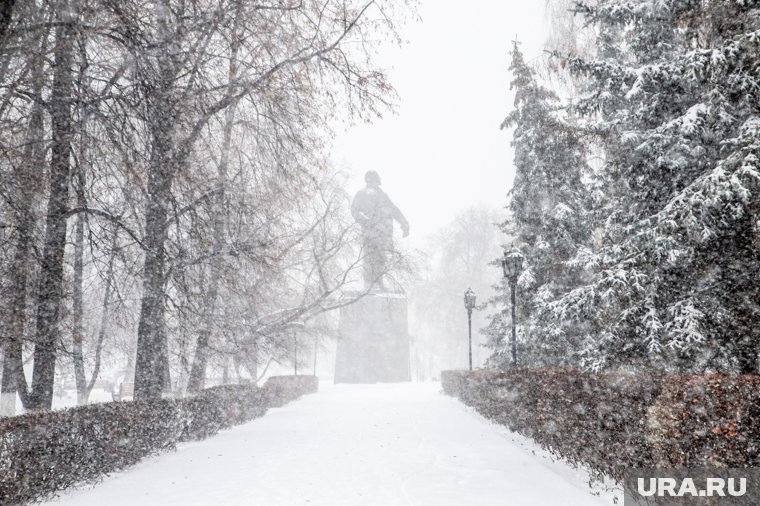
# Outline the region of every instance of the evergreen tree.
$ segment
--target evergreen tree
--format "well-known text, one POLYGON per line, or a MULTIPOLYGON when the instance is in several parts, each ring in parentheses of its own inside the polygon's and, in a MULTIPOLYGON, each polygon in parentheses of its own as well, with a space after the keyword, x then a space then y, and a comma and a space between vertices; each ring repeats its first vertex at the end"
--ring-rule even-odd
POLYGON ((760 273, 757 230, 760 151, 760 6, 758 1, 714 0, 601 0, 592 5, 578 5, 578 12, 599 31, 597 60, 570 59, 570 70, 588 80, 584 95, 574 106, 585 117, 604 153, 604 162, 596 182, 607 198, 597 212, 606 219, 598 231, 599 245, 590 263, 596 267, 594 280, 550 304, 555 318, 587 325, 586 365, 596 369, 629 365, 684 370, 716 369, 755 372, 760 334, 760 288, 754 281, 760 273))
MULTIPOLYGON (((513 139, 515 176, 509 207, 512 218, 501 226, 505 233, 512 235, 525 256, 525 268, 518 282, 519 323, 520 329, 518 361, 519 365, 552 365, 567 364, 579 347, 577 327, 565 325, 546 311, 548 304, 580 284, 581 271, 578 267, 577 256, 584 251, 589 237, 589 231, 583 175, 587 172, 584 149, 577 135, 568 123, 558 98, 554 93, 538 83, 535 73, 525 61, 516 41, 511 52, 512 87, 515 91, 515 107, 502 124, 502 128, 514 127, 513 139)), ((496 350, 491 362, 502 367, 510 363, 508 332, 504 332, 505 313, 494 316, 489 329, 491 346, 496 350)), ((510 289, 507 282, 502 288, 507 294, 510 289)))

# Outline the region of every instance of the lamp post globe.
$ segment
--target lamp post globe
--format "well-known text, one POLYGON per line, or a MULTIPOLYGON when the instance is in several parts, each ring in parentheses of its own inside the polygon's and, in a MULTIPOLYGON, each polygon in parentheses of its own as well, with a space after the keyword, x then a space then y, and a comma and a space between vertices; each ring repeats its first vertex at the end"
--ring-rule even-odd
POLYGON ((476 304, 476 295, 474 291, 470 288, 464 293, 464 300, 465 308, 470 312, 473 310, 476 304))
POLYGON ((509 251, 505 251, 501 262, 505 278, 509 279, 510 283, 515 284, 522 270, 524 257, 518 249, 513 248, 509 251))
POLYGON ((469 362, 469 370, 472 371, 472 323, 471 319, 473 310, 476 304, 476 296, 474 291, 469 287, 464 294, 464 304, 467 311, 468 317, 468 340, 469 362))

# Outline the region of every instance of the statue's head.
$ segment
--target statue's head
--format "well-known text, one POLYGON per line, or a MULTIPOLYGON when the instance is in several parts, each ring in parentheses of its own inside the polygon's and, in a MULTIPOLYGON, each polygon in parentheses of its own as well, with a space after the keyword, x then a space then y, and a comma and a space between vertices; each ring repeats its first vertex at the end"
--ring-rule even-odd
POLYGON ((375 171, 371 170, 365 173, 365 180, 366 184, 370 187, 379 187, 381 184, 381 180, 379 174, 375 171))

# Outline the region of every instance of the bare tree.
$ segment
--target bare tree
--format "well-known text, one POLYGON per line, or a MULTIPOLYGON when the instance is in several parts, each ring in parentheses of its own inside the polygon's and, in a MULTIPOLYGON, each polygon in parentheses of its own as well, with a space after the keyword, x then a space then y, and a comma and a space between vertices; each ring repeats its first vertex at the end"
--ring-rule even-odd
POLYGON ((136 397, 155 398, 169 391, 171 368, 184 361, 192 391, 203 387, 208 362, 246 364, 255 378, 259 362, 279 357, 287 349, 282 331, 292 319, 308 319, 342 303, 338 295, 350 283, 361 253, 351 248, 352 225, 339 208, 343 201, 326 160, 330 131, 336 116, 368 118, 387 107, 393 91, 373 64, 367 51, 377 34, 395 36, 395 22, 410 0, 242 1, 129 1, 52 0, 39 3, 7 2, 0 5, 0 138, 7 155, 0 163, 4 176, 2 214, 11 225, 3 229, 3 241, 12 246, 2 261, 3 287, 10 297, 2 323, 3 371, 1 411, 12 414, 17 393, 27 409, 50 409, 58 357, 71 358, 80 403, 85 402, 99 375, 103 354, 122 353, 134 366, 136 397), (137 338, 105 339, 110 327, 126 337, 132 320, 137 322, 137 338), (33 344, 34 366, 30 390, 22 368, 33 344), (46 215, 38 228, 36 212, 42 206, 46 215), (65 250, 69 221, 73 249, 65 250), (64 277, 66 262, 71 261, 71 279, 64 277), (129 304, 130 298, 139 299, 139 309, 129 304), (43 173, 47 184, 37 184, 43 173))
MULTIPOLYGON (((372 1, 357 6, 336 2, 317 4, 306 2, 291 5, 249 6, 254 12, 234 18, 255 20, 254 24, 240 27, 242 39, 251 41, 234 50, 242 53, 239 82, 232 93, 226 85, 221 98, 215 98, 214 86, 191 95, 180 85, 186 74, 180 72, 188 67, 197 72, 196 80, 213 79, 213 75, 201 72, 201 64, 210 65, 209 56, 198 50, 211 43, 216 35, 225 33, 223 19, 231 12, 220 7, 207 11, 209 23, 193 33, 193 27, 182 26, 185 18, 172 14, 167 3, 160 4, 155 16, 154 47, 158 48, 152 68, 156 71, 145 78, 142 86, 149 91, 145 101, 150 107, 149 125, 151 152, 148 170, 148 196, 145 220, 143 294, 138 340, 134 395, 138 397, 157 397, 168 387, 168 343, 166 334, 164 305, 166 274, 166 253, 167 227, 175 178, 186 169, 191 154, 201 132, 215 115, 231 107, 246 97, 253 97, 260 114, 286 110, 288 106, 303 104, 300 94, 330 96, 330 91, 321 92, 315 86, 320 80, 323 87, 341 83, 350 94, 358 93, 359 103, 372 104, 387 88, 381 75, 355 65, 343 47, 361 28, 361 23, 370 8, 380 6, 379 2, 372 1), (289 27, 288 39, 273 41, 271 36, 279 25, 289 27), (329 82, 317 73, 334 74, 340 80, 329 82), (193 106, 200 101, 204 105, 199 109, 193 106), (156 81, 147 81, 154 76, 160 76, 156 81), (181 122, 180 117, 192 119, 181 122)), ((273 116, 264 118, 274 131, 262 140, 273 140, 273 150, 287 145, 283 138, 299 142, 298 123, 284 123, 273 116)), ((276 161, 275 171, 282 169, 281 159, 276 161)), ((261 131, 252 131, 253 136, 261 136, 261 131)), ((283 174, 286 182, 293 175, 283 174)), ((287 117, 294 117, 292 110, 287 117)))
MULTIPOLYGON (((8 185, 3 188, 4 203, 11 210, 13 252, 7 271, 8 308, 2 322, 3 372, 0 399, 0 415, 14 415, 16 394, 20 396, 23 403, 28 402, 27 382, 23 372, 23 351, 27 326, 27 304, 30 297, 28 287, 32 281, 31 255, 35 248, 36 207, 40 192, 38 177, 45 164, 45 127, 42 91, 45 86, 44 59, 48 46, 49 28, 35 30, 30 36, 19 21, 18 35, 7 31, 4 42, 32 49, 26 60, 19 60, 8 46, 0 62, 6 79, 2 91, 1 111, 3 148, 8 155, 8 185), (20 133, 16 134, 18 124, 22 124, 20 133), (24 122, 24 116, 28 117, 28 122, 24 122)), ((20 9, 20 15, 30 24, 40 24, 48 15, 48 9, 20 9)), ((11 8, 7 2, 5 8, 11 8)))
POLYGON ((59 320, 63 298, 63 269, 66 234, 71 163, 72 111, 73 88, 72 79, 74 24, 73 13, 69 1, 61 0, 55 7, 57 25, 54 50, 54 72, 49 107, 51 118, 51 156, 49 168, 50 188, 48 198, 41 275, 38 290, 33 374, 28 409, 51 409, 55 372, 56 348, 60 339, 59 320))
MULTIPOLYGON (((198 333, 187 390, 192 393, 204 388, 209 341, 213 328, 214 315, 216 311, 222 265, 222 257, 225 244, 224 236, 227 225, 227 208, 226 204, 228 180, 228 170, 231 153, 232 131, 236 115, 236 103, 232 103, 226 110, 222 131, 220 159, 217 165, 217 186, 214 196, 211 255, 209 266, 209 285, 202 304, 202 316, 201 327, 198 333)), ((229 63, 227 99, 234 94, 234 83, 238 78, 238 61, 240 50, 241 3, 239 1, 235 6, 236 13, 233 28, 229 63)))
MULTIPOLYGON (((500 234, 496 224, 499 220, 499 213, 494 209, 480 206, 467 209, 435 234, 428 249, 428 264, 419 281, 412 286, 410 299, 415 317, 411 322, 412 332, 415 338, 415 346, 425 358, 418 361, 417 366, 418 375, 425 377, 437 376, 440 370, 466 366, 468 353, 467 324, 467 314, 464 307, 463 294, 469 287, 475 291, 479 304, 485 303, 493 294, 492 284, 494 279, 499 279, 499 273, 491 263, 500 255, 500 234)), ((479 364, 480 348, 479 329, 486 327, 487 322, 483 311, 474 311, 473 316, 473 352, 475 365, 479 364)))

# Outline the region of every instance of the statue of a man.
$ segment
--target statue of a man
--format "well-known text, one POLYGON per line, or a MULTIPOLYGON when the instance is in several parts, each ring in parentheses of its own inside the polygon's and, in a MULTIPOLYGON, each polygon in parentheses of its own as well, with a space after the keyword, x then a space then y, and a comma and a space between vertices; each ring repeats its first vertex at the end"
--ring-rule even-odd
POLYGON ((377 171, 368 171, 365 176, 366 187, 358 192, 353 201, 351 210, 354 218, 362 227, 362 242, 364 257, 364 281, 367 288, 375 286, 384 290, 383 276, 387 269, 388 257, 394 253, 393 240, 393 220, 397 221, 401 226, 404 238, 409 235, 409 224, 401 212, 380 187, 381 181, 377 171))

